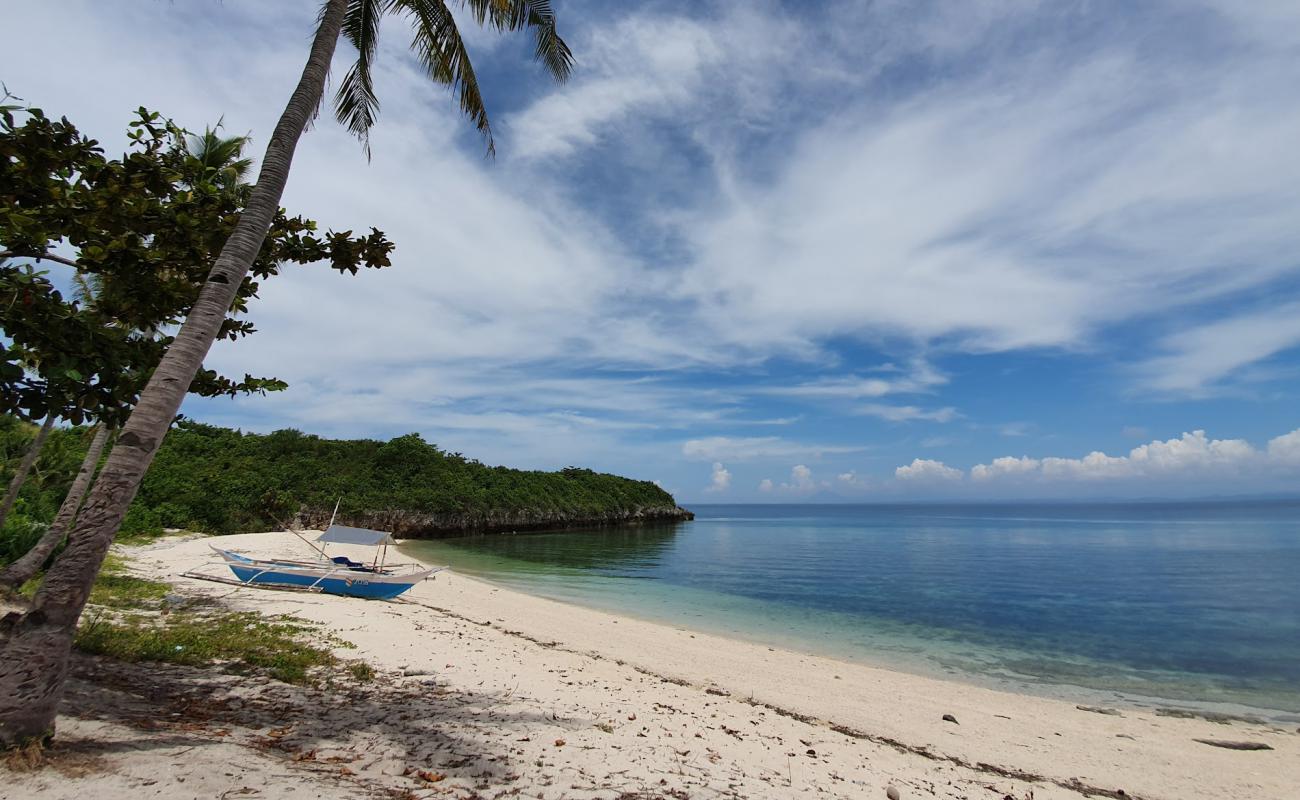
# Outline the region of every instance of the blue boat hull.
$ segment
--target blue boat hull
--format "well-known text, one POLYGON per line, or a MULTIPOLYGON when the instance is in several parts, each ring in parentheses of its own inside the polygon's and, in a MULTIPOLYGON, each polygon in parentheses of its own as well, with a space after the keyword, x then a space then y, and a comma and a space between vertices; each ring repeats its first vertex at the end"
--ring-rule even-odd
POLYGON ((234 574, 245 583, 314 587, 325 593, 345 596, 375 599, 390 599, 398 596, 411 588, 415 583, 387 582, 377 582, 368 580, 363 572, 324 578, 287 572, 268 571, 263 567, 228 564, 234 574))

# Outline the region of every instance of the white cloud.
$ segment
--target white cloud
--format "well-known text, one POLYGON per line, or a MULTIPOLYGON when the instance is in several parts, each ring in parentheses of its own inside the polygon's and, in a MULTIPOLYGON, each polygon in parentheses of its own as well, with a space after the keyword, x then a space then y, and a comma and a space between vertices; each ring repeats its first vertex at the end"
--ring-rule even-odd
POLYGON ((1081 458, 1047 457, 1041 459, 1004 457, 971 468, 971 478, 983 481, 998 479, 1014 481, 1030 480, 1067 481, 1149 480, 1158 482, 1182 478, 1199 480, 1240 478, 1246 475, 1267 473, 1278 468, 1300 465, 1300 429, 1269 440, 1266 450, 1259 450, 1243 439, 1210 439, 1202 429, 1188 432, 1177 438, 1153 441, 1134 448, 1125 456, 1112 456, 1100 451, 1094 451, 1081 458))
POLYGON ((715 462, 712 467, 710 486, 704 491, 713 493, 724 492, 730 488, 732 476, 722 463, 715 462))
POLYGON ((1295 464, 1300 465, 1300 428, 1289 433, 1276 437, 1268 442, 1267 452, 1270 459, 1281 464, 1295 464))
POLYGON ((908 465, 897 467, 894 474, 898 479, 911 482, 936 482, 959 481, 963 476, 962 471, 948 466, 940 461, 916 458, 908 465))
MULTIPOLYGON (((684 271, 684 291, 699 302, 721 335, 738 337, 744 346, 803 353, 828 336, 900 337, 978 352, 1038 347, 1086 348, 1105 326, 1160 314, 1183 326, 1198 308, 1297 273, 1294 215, 1300 167, 1285 143, 1300 138, 1300 108, 1278 101, 1300 77, 1294 58, 1262 42, 1217 58, 1166 64, 1179 75, 1153 68, 1147 40, 1119 35, 1091 47, 1055 41, 1010 60, 982 59, 974 69, 891 104, 838 110, 835 120, 805 127, 774 176, 765 171, 746 180, 739 165, 726 164, 724 209, 699 218, 690 233, 699 257, 684 271)), ((1059 22, 1051 5, 1027 4, 1013 8, 1007 35, 1034 21, 1059 22)), ((899 5, 875 4, 865 27, 897 31, 899 5)), ((911 15, 966 19, 949 5, 925 6, 911 15)), ((935 24, 971 48, 981 40, 958 26, 935 24)), ((1240 349, 1240 359, 1259 358, 1270 346, 1240 349)), ((866 381, 863 394, 884 390, 880 382, 866 381)))
POLYGON ((860 475, 854 469, 849 471, 840 473, 836 476, 836 487, 843 490, 850 490, 856 492, 871 488, 872 482, 868 476, 860 475))
POLYGON ((945 423, 953 420, 960 416, 954 407, 945 407, 931 410, 927 410, 911 405, 898 406, 883 404, 866 404, 856 408, 855 412, 859 414, 878 417, 892 422, 921 421, 931 421, 945 423))
POLYGON ((1012 475, 1021 474, 1039 469, 1040 461, 1027 457, 1001 457, 994 459, 989 465, 982 464, 974 466, 971 470, 971 477, 976 480, 987 480, 1003 475, 1012 475))
POLYGON ((790 441, 777 437, 733 437, 716 436, 685 441, 681 449, 682 455, 691 460, 708 461, 716 460, 741 461, 802 456, 817 457, 828 454, 859 452, 868 448, 864 446, 811 444, 790 441))
POLYGON ((1156 345, 1163 353, 1135 365, 1133 370, 1140 387, 1158 392, 1178 394, 1196 394, 1212 389, 1223 380, 1239 374, 1243 368, 1300 345, 1300 303, 1287 303, 1272 308, 1234 316, 1199 325, 1168 335, 1156 345))
POLYGON ((791 471, 791 480, 788 488, 795 491, 812 491, 815 487, 811 469, 805 465, 800 464, 793 467, 791 471))
POLYGON ((603 130, 631 114, 655 114, 688 101, 700 80, 702 70, 724 56, 712 30, 702 24, 681 18, 634 16, 604 30, 593 31, 580 42, 571 42, 582 55, 582 65, 573 84, 547 95, 508 120, 515 146, 511 155, 520 158, 563 157, 597 142, 603 130))
POLYGON ((930 392, 947 383, 949 379, 924 360, 915 358, 906 370, 891 364, 876 370, 889 376, 885 377, 875 376, 865 377, 854 375, 827 378, 783 387, 769 387, 755 391, 771 395, 811 399, 842 400, 874 399, 896 394, 913 394, 930 392))
MULTIPOLYGON (((818 490, 819 484, 813 479, 813 470, 804 464, 798 464, 791 468, 790 478, 787 482, 775 483, 770 478, 764 478, 759 484, 759 492, 766 494, 776 493, 783 494, 805 495, 818 490)), ((825 488, 828 484, 822 483, 820 488, 825 488)))

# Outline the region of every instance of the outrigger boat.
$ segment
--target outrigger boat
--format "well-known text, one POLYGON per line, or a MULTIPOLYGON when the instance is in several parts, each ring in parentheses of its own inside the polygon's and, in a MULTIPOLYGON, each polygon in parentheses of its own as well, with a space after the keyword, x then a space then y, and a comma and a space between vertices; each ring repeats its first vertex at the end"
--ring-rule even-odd
MULTIPOLYGON (((321 557, 315 561, 273 560, 254 559, 229 550, 212 547, 236 576, 237 581, 220 581, 273 588, 290 588, 338 595, 376 599, 390 599, 396 597, 445 567, 428 568, 418 564, 386 564, 387 547, 397 543, 388 532, 332 524, 315 540, 321 547, 312 546, 321 557), (372 564, 354 561, 345 556, 330 557, 323 546, 330 543, 368 546, 378 548, 372 564)), ((207 576, 192 573, 191 577, 218 580, 207 576)))

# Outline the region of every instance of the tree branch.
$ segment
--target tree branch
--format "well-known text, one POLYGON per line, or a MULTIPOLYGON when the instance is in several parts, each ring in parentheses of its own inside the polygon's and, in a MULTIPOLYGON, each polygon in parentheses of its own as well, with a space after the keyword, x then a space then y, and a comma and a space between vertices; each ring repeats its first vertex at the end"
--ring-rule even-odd
POLYGON ((30 258, 38 261, 45 260, 49 260, 76 268, 80 265, 75 261, 53 254, 49 253, 38 255, 23 254, 7 250, 5 251, 0 251, 0 259, 11 258, 30 258))

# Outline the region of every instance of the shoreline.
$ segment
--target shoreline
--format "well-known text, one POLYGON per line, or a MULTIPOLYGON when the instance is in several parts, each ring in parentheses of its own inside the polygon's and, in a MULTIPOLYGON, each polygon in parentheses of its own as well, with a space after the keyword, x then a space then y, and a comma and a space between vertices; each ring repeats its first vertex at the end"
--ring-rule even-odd
MULTIPOLYGON (((851 653, 843 648, 828 647, 819 650, 811 639, 803 639, 777 631, 752 633, 738 626, 698 626, 667 613, 656 614, 620 606, 602 606, 596 594, 580 598, 545 592, 545 585, 529 584, 528 580, 500 580, 483 570, 451 564, 457 575, 540 600, 603 614, 624 617, 647 624, 715 637, 740 644, 769 647, 810 657, 926 679, 1083 705, 1120 705, 1130 709, 1157 712, 1189 712, 1212 720, 1227 718, 1268 722, 1284 726, 1300 723, 1300 710, 1236 700, 1216 700, 1106 688, 1027 674, 989 672, 948 663, 933 657, 924 656, 889 658, 867 653, 865 647, 851 653)), ((428 560, 406 546, 444 543, 412 538, 398 543, 403 555, 416 560, 428 560)), ((441 548, 436 555, 447 555, 441 548)), ((1177 685, 1175 678, 1168 685, 1177 685)))
POLYGON ((624 609, 610 609, 572 599, 551 596, 495 580, 490 576, 469 572, 455 571, 456 576, 483 584, 487 587, 561 605, 691 634, 708 636, 741 645, 770 648, 799 656, 843 664, 847 668, 859 667, 969 687, 1081 705, 1111 705, 1138 711, 1151 711, 1165 717, 1184 712, 1212 721, 1216 719, 1277 725, 1300 724, 1300 711, 1241 702, 1194 699, 1106 689, 1027 675, 1014 677, 970 670, 934 662, 929 667, 922 661, 895 661, 816 650, 799 642, 764 638, 760 635, 747 636, 740 630, 711 630, 624 609))
MULTIPOLYGON (((431 688, 407 703, 464 696, 467 716, 454 718, 469 743, 446 754, 419 752, 425 769, 438 769, 440 793, 463 787, 465 798, 515 790, 523 797, 777 797, 883 797, 890 786, 903 797, 1050 799, 1097 796, 1163 799, 1234 796, 1283 800, 1300 784, 1300 735, 1294 726, 1160 716, 1143 708, 1096 707, 894 671, 659 624, 530 595, 453 572, 413 588, 407 601, 389 603, 221 586, 176 577, 180 573, 210 561, 207 537, 167 539, 125 551, 142 574, 165 579, 184 592, 265 614, 289 613, 322 625, 325 632, 356 646, 348 651, 403 686, 423 675, 431 688), (1272 749, 1245 753, 1197 741, 1253 741, 1272 749), (460 765, 467 753, 488 760, 460 765)), ((347 746, 375 762, 413 757, 412 741, 391 740, 372 718, 347 746)), ((222 536, 223 546, 273 558, 301 552, 302 542, 284 533, 222 536)), ((424 726, 452 726, 452 716, 415 709, 410 716, 424 726)), ((410 787, 377 768, 364 771, 357 760, 350 771, 385 783, 410 787)))

